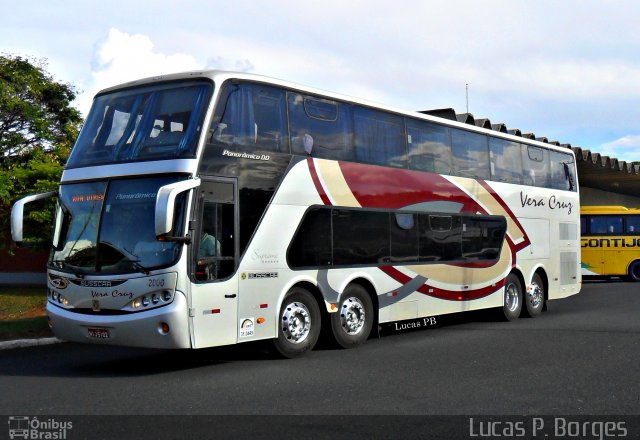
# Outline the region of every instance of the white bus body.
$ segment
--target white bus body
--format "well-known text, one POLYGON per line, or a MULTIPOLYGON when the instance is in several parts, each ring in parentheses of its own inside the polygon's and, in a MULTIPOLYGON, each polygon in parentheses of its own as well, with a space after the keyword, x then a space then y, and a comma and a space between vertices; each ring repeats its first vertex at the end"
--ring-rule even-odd
MULTIPOLYGON (((52 254, 48 269, 48 313, 55 336, 70 341, 164 348, 200 348, 273 338, 283 356, 297 356, 314 347, 321 321, 342 347, 361 344, 378 324, 488 308, 503 308, 508 320, 524 312, 537 317, 547 301, 580 292, 579 202, 573 152, 563 148, 415 112, 405 111, 255 75, 210 71, 146 79, 100 92, 62 176, 52 254), (213 236, 211 255, 203 255, 199 245, 207 235, 213 236)), ((17 203, 12 218, 13 238, 22 241, 22 203, 17 203)))

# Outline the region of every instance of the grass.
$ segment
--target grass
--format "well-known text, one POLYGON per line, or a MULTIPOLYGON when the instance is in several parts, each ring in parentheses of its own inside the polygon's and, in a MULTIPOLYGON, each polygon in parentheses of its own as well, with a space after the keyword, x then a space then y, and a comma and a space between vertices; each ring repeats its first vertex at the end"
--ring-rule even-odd
POLYGON ((0 286, 0 340, 6 340, 39 337, 46 337, 53 336, 48 326, 45 308, 46 292, 46 287, 0 286))

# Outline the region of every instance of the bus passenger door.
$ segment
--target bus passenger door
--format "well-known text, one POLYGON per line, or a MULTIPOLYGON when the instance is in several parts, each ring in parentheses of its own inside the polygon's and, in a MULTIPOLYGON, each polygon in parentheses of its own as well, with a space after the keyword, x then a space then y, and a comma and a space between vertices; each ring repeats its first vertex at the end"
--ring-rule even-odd
POLYGON ((194 344, 195 348, 232 344, 237 341, 237 325, 238 279, 236 273, 238 255, 237 198, 236 184, 234 179, 224 179, 208 180, 204 178, 200 188, 194 228, 194 237, 191 249, 191 261, 190 268, 192 283, 190 303, 190 315, 194 344))

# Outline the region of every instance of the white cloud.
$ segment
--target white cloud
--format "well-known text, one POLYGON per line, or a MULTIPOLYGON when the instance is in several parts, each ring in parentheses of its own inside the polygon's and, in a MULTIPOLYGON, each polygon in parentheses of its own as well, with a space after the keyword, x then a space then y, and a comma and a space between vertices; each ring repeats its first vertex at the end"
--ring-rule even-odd
MULTIPOLYGON (((194 15, 193 8, 164 8, 115 0, 115 4, 96 15, 94 9, 78 2, 77 9, 85 16, 75 15, 79 25, 74 31, 54 32, 44 24, 34 25, 38 43, 48 42, 49 49, 66 48, 51 55, 52 61, 74 70, 71 79, 82 93, 76 103, 83 113, 87 113, 93 95, 100 89, 139 78, 178 71, 214 68, 258 73, 395 106, 416 109, 454 107, 459 113, 465 110, 465 83, 469 84, 470 110, 474 115, 594 150, 602 143, 635 131, 640 109, 635 103, 640 99, 640 62, 632 56, 640 49, 636 21, 640 8, 634 3, 588 2, 588 6, 569 0, 561 5, 552 0, 541 0, 536 3, 489 0, 485 3, 471 0, 432 0, 418 4, 390 4, 379 0, 349 2, 328 0, 321 4, 275 0, 267 5, 248 0, 238 0, 232 8, 209 3, 198 3, 199 13, 194 15), (125 6, 134 8, 131 15, 116 13, 125 6), (286 10, 287 14, 268 14, 273 10, 286 10), (144 12, 144 23, 135 18, 144 12)), ((0 39, 15 35, 0 29, 0 39)))
POLYGON ((640 134, 633 135, 627 135, 613 141, 602 144, 597 151, 601 154, 629 162, 638 161, 640 160, 640 134))
POLYGON ((98 42, 96 46, 92 63, 91 80, 89 87, 85 87, 85 91, 78 99, 78 106, 83 113, 87 114, 93 95, 99 91, 105 88, 137 79, 150 76, 199 69, 204 65, 191 55, 181 53, 165 54, 156 50, 150 36, 139 34, 131 35, 111 27, 106 38, 98 42))
POLYGON ((219 56, 214 58, 210 58, 207 60, 205 68, 210 69, 214 69, 229 70, 243 72, 249 72, 253 71, 255 67, 253 65, 248 59, 236 60, 225 58, 219 56))
MULTIPOLYGON (((147 77, 206 68, 210 69, 214 68, 247 72, 255 70, 251 60, 247 58, 234 58, 234 53, 228 51, 222 55, 199 58, 189 53, 164 53, 156 48, 155 42, 150 36, 143 34, 130 34, 111 27, 106 37, 98 41, 95 46, 91 66, 90 81, 86 84, 82 84, 83 93, 76 99, 76 104, 85 115, 88 113, 93 96, 102 89, 134 80, 147 77)), ((197 51, 196 47, 190 46, 191 51, 197 51)), ((232 48, 234 42, 230 41, 232 48)))
POLYGON ((140 34, 131 35, 114 28, 111 28, 105 40, 99 43, 93 60, 92 75, 97 86, 101 88, 110 86, 147 76, 172 73, 189 70, 193 70, 203 67, 192 55, 178 53, 174 54, 166 54, 156 51, 150 37, 140 34))

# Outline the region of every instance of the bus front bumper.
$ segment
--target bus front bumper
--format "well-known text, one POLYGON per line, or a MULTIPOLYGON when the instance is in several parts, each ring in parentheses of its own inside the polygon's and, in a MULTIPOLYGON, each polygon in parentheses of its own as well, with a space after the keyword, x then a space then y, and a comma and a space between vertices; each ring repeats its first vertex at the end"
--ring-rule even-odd
POLYGON ((191 342, 189 328, 187 300, 183 294, 176 292, 174 301, 166 306, 142 312, 120 315, 98 315, 84 314, 61 308, 48 302, 47 309, 50 325, 55 336, 62 340, 87 343, 169 349, 182 348, 191 348, 191 342))

